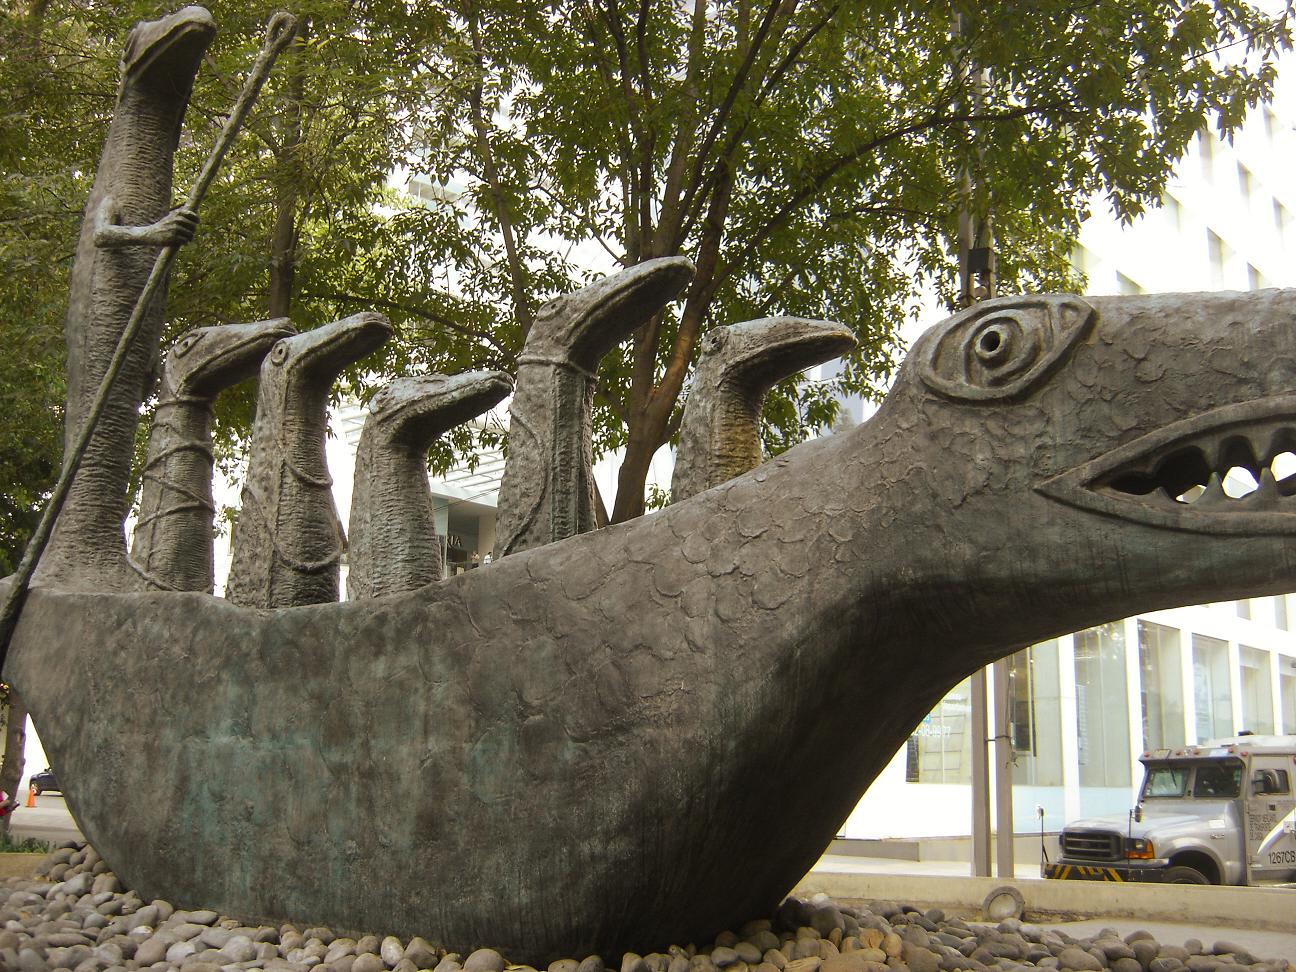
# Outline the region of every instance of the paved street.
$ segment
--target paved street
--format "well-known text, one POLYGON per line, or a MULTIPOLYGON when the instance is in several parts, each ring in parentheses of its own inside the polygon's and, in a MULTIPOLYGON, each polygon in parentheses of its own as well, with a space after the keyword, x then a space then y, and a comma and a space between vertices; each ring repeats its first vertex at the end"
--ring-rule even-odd
MULTIPOLYGON (((1238 944, 1265 958, 1284 958, 1296 965, 1296 891, 1293 891, 1293 930, 1289 932, 1237 929, 1222 925, 1140 921, 1128 916, 1102 916, 1082 921, 1045 923, 1077 937, 1089 937, 1104 928, 1115 928, 1121 936, 1138 929, 1145 929, 1161 943, 1179 944, 1196 937, 1208 949, 1221 939, 1238 944)), ((16 836, 55 841, 81 837, 61 795, 46 794, 38 797, 35 809, 20 805, 14 816, 10 831, 16 836)), ((903 875, 968 875, 968 863, 959 861, 911 861, 860 857, 851 855, 825 855, 814 870, 903 875)), ((1016 874, 1023 878, 1039 877, 1038 862, 1018 860, 1016 874)))
POLYGON ((14 812, 9 832, 16 838, 31 838, 53 842, 71 839, 83 839, 71 815, 61 794, 44 794, 36 798, 36 807, 32 808, 25 806, 26 793, 24 790, 19 807, 14 812))
MULTIPOLYGON (((1163 944, 1181 944, 1196 937, 1208 949, 1221 940, 1241 945, 1264 959, 1283 958, 1296 965, 1296 890, 1292 890, 1291 931, 1277 931, 1234 928, 1222 923, 1213 924, 1140 920, 1128 915, 1095 917, 1081 921, 1063 922, 1039 922, 1048 927, 1054 927, 1076 937, 1089 937, 1106 928, 1115 928, 1122 937, 1138 929, 1146 930, 1163 944)), ((920 861, 873 858, 842 854, 833 854, 822 857, 811 874, 822 871, 830 872, 906 876, 969 876, 969 862, 932 860, 920 861)), ((1019 854, 1015 860, 1015 875, 1019 878, 1040 878, 1040 868, 1037 860, 1023 860, 1019 854)))

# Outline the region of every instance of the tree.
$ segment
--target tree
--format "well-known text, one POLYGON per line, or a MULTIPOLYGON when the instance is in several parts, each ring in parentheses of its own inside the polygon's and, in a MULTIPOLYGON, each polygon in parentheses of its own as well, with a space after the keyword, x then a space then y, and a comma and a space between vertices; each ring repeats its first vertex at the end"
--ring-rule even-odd
POLYGON ((836 388, 784 386, 766 408, 767 440, 776 449, 802 437, 807 426, 832 420, 831 391, 868 392, 892 370, 895 328, 924 285, 951 296, 953 242, 959 208, 995 212, 1000 275, 1005 289, 1054 288, 1074 282, 1066 257, 1092 195, 1103 194, 1124 218, 1156 202, 1175 161, 1208 121, 1227 135, 1272 85, 1275 52, 1291 41, 1287 11, 1272 19, 1245 2, 986 3, 951 6, 858 0, 811 4, 793 0, 695 0, 691 3, 571 0, 538 6, 513 0, 453 0, 460 35, 437 62, 445 80, 429 122, 428 168, 448 187, 473 250, 494 258, 477 282, 510 308, 501 335, 515 349, 570 248, 593 242, 614 266, 685 252, 699 269, 680 310, 657 317, 600 371, 598 447, 626 447, 612 520, 642 513, 650 457, 679 429, 680 399, 702 332, 713 325, 776 313, 836 318, 854 327, 861 341, 836 388), (988 72, 980 98, 968 91, 971 63, 988 72), (964 198, 959 175, 972 167, 977 198, 964 198), (955 8, 965 15, 963 37, 950 37, 955 8))
MULTIPOLYGON (((399 335, 382 357, 350 372, 343 391, 364 395, 383 375, 428 369, 512 368, 538 304, 598 271, 675 253, 692 255, 700 270, 682 305, 659 316, 601 369, 595 446, 626 449, 613 519, 640 513, 650 455, 676 433, 689 366, 707 327, 777 312, 836 318, 851 325, 862 340, 835 385, 783 385, 765 408, 767 446, 776 452, 832 419, 834 391, 871 392, 893 368, 896 327, 927 285, 949 297, 956 215, 962 206, 995 213, 1004 289, 1053 288, 1073 283, 1066 256, 1090 197, 1102 193, 1126 217, 1153 203, 1190 138, 1209 121, 1226 134, 1271 87, 1275 51, 1290 41, 1287 14, 1271 19, 1244 1, 967 3, 962 38, 951 39, 952 6, 858 0, 694 0, 690 4, 619 0, 459 0, 355 5, 333 0, 302 0, 303 38, 284 56, 204 206, 198 239, 182 251, 170 294, 171 331, 289 311, 300 328, 364 308, 388 312, 399 335), (393 170, 426 174, 413 203, 387 186, 393 170), (983 98, 969 97, 967 64, 987 69, 983 98), (959 173, 971 165, 977 194, 965 199, 959 173)), ((115 67, 128 26, 163 9, 155 0, 32 0, 7 7, 0 22, 0 82, 7 93, 0 156, 0 338, 9 352, 0 366, 7 420, 0 437, 0 550, 11 566, 58 464, 63 311, 73 243, 115 94, 115 67)), ((196 86, 176 167, 178 193, 191 182, 258 46, 270 3, 213 6, 221 31, 196 86)), ((248 389, 221 401, 216 446, 233 457, 251 420, 248 389)), ((454 446, 462 454, 480 441, 460 432, 454 446)))
MULTIPOLYGON (((0 793, 5 794, 5 801, 17 800, 19 787, 25 768, 26 727, 28 712, 22 700, 10 686, 0 683, 0 723, 4 731, 4 747, 3 758, 0 762, 0 793)), ((0 818, 0 832, 7 833, 13 815, 7 814, 0 818)))
MULTIPOLYGON (((428 100, 429 75, 419 67, 427 49, 438 47, 446 19, 430 0, 360 7, 335 0, 304 0, 293 5, 301 25, 300 36, 278 65, 203 207, 200 236, 179 255, 168 304, 170 336, 196 326, 290 314, 302 330, 365 306, 391 311, 402 337, 373 370, 378 375, 427 367, 423 344, 435 346, 439 363, 456 368, 456 349, 424 333, 434 321, 438 331, 472 328, 449 310, 440 295, 422 292, 425 276, 393 272, 397 259, 408 259, 434 223, 391 216, 390 171, 410 162, 418 140, 410 113, 428 100)), ((0 337, 8 353, 0 362, 0 392, 7 416, 0 441, 0 574, 12 571, 58 470, 63 389, 63 317, 76 235, 115 99, 118 60, 130 26, 170 8, 153 0, 33 0, 6 7, 0 20, 0 79, 8 95, 0 132, 0 308, 0 337)), ((278 4, 214 6, 220 29, 195 86, 176 161, 177 200, 194 179, 261 43, 264 25, 278 4)), ((227 461, 237 456, 252 415, 251 388, 223 397, 216 427, 218 453, 227 461)), ((354 370, 348 392, 368 389, 367 371, 354 370)))

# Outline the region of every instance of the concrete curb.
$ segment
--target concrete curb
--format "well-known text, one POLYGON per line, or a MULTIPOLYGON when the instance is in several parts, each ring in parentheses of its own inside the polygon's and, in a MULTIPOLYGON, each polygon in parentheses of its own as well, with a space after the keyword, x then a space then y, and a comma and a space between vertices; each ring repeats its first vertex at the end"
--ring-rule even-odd
POLYGON ((1134 920, 1196 922, 1296 933, 1296 890, 1287 889, 1116 883, 1013 878, 1009 879, 936 875, 921 876, 838 872, 814 870, 801 880, 794 894, 801 896, 822 892, 839 899, 882 899, 918 905, 979 912, 986 895, 996 887, 1011 886, 1020 892, 1025 902, 1027 920, 1042 913, 1087 916, 1120 915, 1134 920))

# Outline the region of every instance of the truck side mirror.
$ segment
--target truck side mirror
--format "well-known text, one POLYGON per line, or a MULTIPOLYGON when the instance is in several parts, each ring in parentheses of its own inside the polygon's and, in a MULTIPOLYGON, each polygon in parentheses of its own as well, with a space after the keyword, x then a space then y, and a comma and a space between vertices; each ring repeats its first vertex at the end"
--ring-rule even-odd
POLYGON ((1253 795, 1260 795, 1279 792, 1277 776, 1272 770, 1259 769, 1254 772, 1252 783, 1252 789, 1253 795))

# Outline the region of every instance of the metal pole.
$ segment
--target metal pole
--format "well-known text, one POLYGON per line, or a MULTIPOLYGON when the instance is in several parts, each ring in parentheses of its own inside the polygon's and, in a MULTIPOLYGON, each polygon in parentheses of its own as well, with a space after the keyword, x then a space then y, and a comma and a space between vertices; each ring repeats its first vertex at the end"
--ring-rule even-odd
POLYGON ((1001 659, 993 663, 994 690, 993 694, 994 710, 993 716, 995 752, 995 800, 996 868, 999 878, 1012 878, 1015 872, 1014 855, 1014 832, 1012 788, 1013 780, 1013 751, 1009 708, 1010 692, 1009 664, 1007 659, 1001 659))
POLYGON ((971 785, 972 807, 972 853, 971 872, 973 876, 991 877, 990 832, 990 800, 989 761, 987 741, 987 684, 986 669, 980 669, 971 676, 971 724, 969 732, 972 748, 972 780, 971 785))

